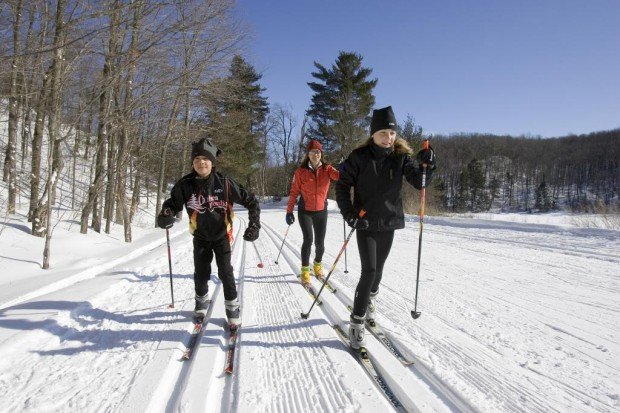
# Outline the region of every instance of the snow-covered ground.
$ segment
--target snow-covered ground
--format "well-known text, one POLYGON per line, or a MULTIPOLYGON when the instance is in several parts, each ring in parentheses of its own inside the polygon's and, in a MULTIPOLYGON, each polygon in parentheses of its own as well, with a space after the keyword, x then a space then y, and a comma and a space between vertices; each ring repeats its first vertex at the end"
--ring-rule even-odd
MULTIPOLYGON (((191 327, 190 314, 193 307, 192 246, 185 219, 171 230, 175 309, 169 309, 171 296, 165 233, 155 228, 134 228, 134 244, 124 244, 121 228, 115 227, 113 233, 80 235, 74 219, 66 217, 57 224, 52 246, 52 270, 40 270, 44 240, 30 236, 23 214, 0 220, 0 411, 220 411, 259 412, 388 411, 393 408, 342 343, 332 326, 338 324, 346 328, 348 309, 361 268, 354 239, 330 278, 338 292, 323 291, 323 305, 315 307, 306 321, 299 316, 311 306, 312 299, 296 280, 302 236, 298 224, 292 226, 276 264, 285 229, 283 203, 263 205, 261 235, 254 247, 237 236, 232 258, 242 302, 242 323, 234 375, 223 374, 226 341, 223 294, 216 276, 211 287, 213 314, 192 360, 179 361, 191 327)), ((412 366, 404 366, 373 337, 369 339, 370 355, 406 411, 617 412, 620 408, 620 231, 577 227, 571 215, 553 215, 553 221, 527 222, 518 214, 469 218, 429 217, 425 220, 418 307, 422 317, 412 320, 419 227, 417 217, 410 217, 406 229, 398 231, 386 267, 378 301, 378 321, 403 353, 416 360, 412 366)), ((331 203, 324 261, 329 270, 343 242, 343 221, 331 203)), ((248 215, 239 209, 236 230, 244 229, 248 215)))

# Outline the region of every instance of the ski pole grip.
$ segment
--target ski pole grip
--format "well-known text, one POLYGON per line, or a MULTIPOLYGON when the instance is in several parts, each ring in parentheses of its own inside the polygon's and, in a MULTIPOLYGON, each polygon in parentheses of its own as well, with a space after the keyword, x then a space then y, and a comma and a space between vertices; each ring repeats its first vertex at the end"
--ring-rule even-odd
POLYGON ((366 214, 366 211, 362 209, 361 211, 360 209, 358 216, 359 218, 363 218, 366 214))

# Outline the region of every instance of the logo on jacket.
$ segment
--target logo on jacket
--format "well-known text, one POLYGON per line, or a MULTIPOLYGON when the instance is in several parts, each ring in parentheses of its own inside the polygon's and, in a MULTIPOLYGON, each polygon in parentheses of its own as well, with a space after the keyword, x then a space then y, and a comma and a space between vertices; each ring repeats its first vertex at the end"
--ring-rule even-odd
POLYGON ((225 211, 226 207, 226 201, 221 199, 217 196, 213 195, 208 195, 205 199, 205 196, 201 194, 192 194, 190 198, 187 202, 187 207, 195 211, 200 214, 204 214, 208 209, 211 213, 216 209, 220 209, 225 211))
POLYGON ((187 207, 201 214, 205 213, 207 208, 203 205, 205 201, 204 196, 200 193, 197 197, 196 194, 192 194, 188 201, 187 202, 187 207))

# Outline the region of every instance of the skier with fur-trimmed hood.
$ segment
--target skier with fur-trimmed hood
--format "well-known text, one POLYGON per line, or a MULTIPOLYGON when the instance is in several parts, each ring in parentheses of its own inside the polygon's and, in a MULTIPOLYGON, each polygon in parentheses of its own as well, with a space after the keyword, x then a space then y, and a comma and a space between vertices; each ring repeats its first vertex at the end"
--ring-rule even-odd
POLYGON ((426 185, 430 182, 435 165, 435 156, 432 148, 422 150, 413 158, 411 148, 405 140, 396 135, 397 124, 392 108, 389 106, 373 111, 369 138, 350 154, 340 168, 340 178, 336 185, 336 199, 342 215, 349 225, 357 230, 357 241, 361 264, 361 276, 355 292, 353 309, 350 317, 349 338, 351 347, 357 350, 365 347, 364 322, 374 325, 376 313, 376 300, 385 263, 390 251, 396 229, 402 229, 405 225, 402 201, 402 178, 417 189, 422 189, 422 169, 426 167, 426 185), (363 217, 358 217, 361 210, 366 212, 363 217), (353 201, 350 193, 353 187, 353 201))
POLYGON ((195 308, 194 312, 197 317, 204 316, 208 308, 208 282, 211 272, 211 264, 214 254, 217 263, 218 275, 223 285, 227 318, 230 325, 238 325, 240 312, 231 258, 233 203, 239 203, 249 210, 249 223, 243 236, 245 241, 254 241, 259 237, 260 221, 260 206, 255 196, 233 180, 215 171, 214 163, 221 152, 209 139, 204 138, 192 145, 192 164, 194 171, 180 179, 171 190, 171 197, 164 202, 160 213, 157 218, 157 223, 160 228, 166 229, 172 227, 175 221, 175 215, 185 207, 189 217, 189 228, 193 238, 195 301, 195 308))

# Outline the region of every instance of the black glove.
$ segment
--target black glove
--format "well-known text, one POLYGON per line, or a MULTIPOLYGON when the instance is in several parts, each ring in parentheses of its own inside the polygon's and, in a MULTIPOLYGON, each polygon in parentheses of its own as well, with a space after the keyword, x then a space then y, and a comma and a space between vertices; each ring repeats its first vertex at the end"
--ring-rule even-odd
POLYGON ((293 213, 287 213, 286 216, 286 222, 288 225, 292 225, 295 221, 295 218, 293 213))
POLYGON ((256 240, 259 236, 259 231, 260 227, 255 225, 256 224, 250 224, 246 229, 243 236, 243 239, 251 242, 256 240))
POLYGON ((175 221, 175 217, 171 210, 168 208, 164 208, 157 217, 157 226, 163 229, 168 229, 172 227, 175 221))
POLYGON ((423 149, 418 152, 416 156, 417 161, 422 169, 422 164, 426 164, 429 170, 435 169, 435 163, 436 159, 434 151, 430 145, 428 149, 423 149))
POLYGON ((369 222, 367 219, 358 217, 351 217, 346 220, 348 224, 351 228, 355 228, 357 230, 365 230, 369 228, 369 222))

